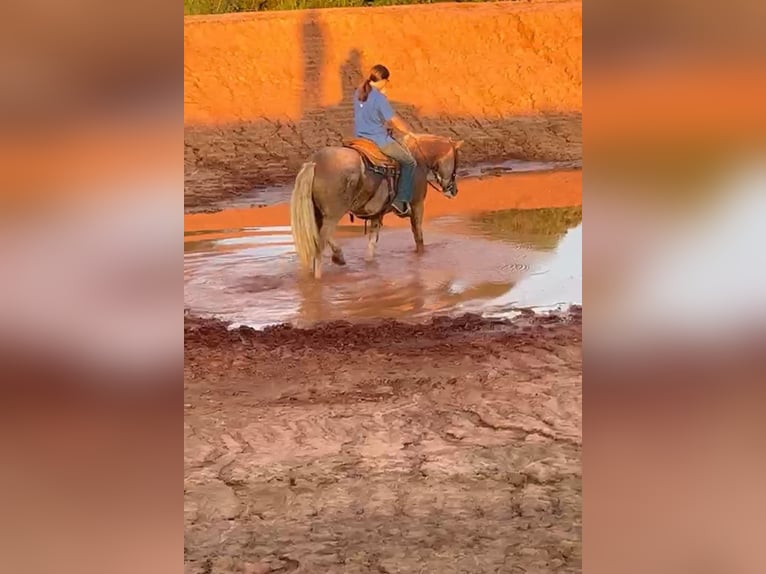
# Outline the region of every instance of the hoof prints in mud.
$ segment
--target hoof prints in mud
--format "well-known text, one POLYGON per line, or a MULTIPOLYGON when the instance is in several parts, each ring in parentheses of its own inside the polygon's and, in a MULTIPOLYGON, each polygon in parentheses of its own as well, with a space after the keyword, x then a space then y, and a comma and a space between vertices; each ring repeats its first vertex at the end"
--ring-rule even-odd
POLYGON ((187 573, 321 572, 326 573, 580 571, 580 486, 581 314, 579 308, 568 314, 546 317, 527 315, 514 322, 492 322, 473 316, 456 319, 442 318, 420 326, 391 322, 362 325, 335 323, 308 330, 283 327, 257 332, 246 329, 231 331, 218 322, 186 318, 185 413, 186 457, 185 484, 186 555, 187 573))

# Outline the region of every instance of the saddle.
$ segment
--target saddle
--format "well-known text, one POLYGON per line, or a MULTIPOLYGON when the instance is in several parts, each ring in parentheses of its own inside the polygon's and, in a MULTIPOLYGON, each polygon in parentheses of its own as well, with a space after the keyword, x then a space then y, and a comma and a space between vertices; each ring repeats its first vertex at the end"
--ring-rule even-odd
MULTIPOLYGON (((400 166, 398 162, 385 155, 375 143, 369 140, 361 138, 356 138, 343 141, 343 146, 354 150, 359 153, 363 160, 367 171, 375 173, 384 177, 387 183, 388 189, 388 199, 383 207, 383 212, 388 210, 395 196, 400 174, 400 166)), ((362 219, 369 219, 374 216, 356 215, 362 219)), ((354 214, 350 213, 352 223, 354 219, 354 214)))
POLYGON ((355 150, 361 155, 372 168, 378 168, 384 170, 392 170, 399 171, 399 163, 385 155, 375 143, 369 140, 360 138, 354 138, 343 142, 344 146, 355 150))

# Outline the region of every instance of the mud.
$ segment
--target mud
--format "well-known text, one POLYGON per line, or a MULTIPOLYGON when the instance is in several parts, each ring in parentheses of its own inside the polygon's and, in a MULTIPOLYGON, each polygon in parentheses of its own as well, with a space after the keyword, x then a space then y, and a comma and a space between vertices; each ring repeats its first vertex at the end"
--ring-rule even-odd
POLYGON ((219 321, 185 317, 185 475, 186 573, 244 573, 579 572, 581 568, 581 310, 575 306, 568 313, 542 316, 526 313, 513 321, 492 321, 470 315, 415 325, 388 321, 359 325, 333 321, 308 330, 284 326, 255 331, 247 328, 231 329, 219 321))

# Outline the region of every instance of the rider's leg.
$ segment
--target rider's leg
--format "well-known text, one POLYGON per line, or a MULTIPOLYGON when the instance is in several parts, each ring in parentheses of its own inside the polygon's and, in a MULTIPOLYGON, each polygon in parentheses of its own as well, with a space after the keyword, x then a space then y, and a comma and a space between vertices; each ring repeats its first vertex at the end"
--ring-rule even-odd
POLYGON ((394 202, 398 210, 406 213, 409 212, 409 205, 412 199, 414 188, 414 179, 416 167, 416 161, 410 152, 403 146, 397 142, 392 142, 381 147, 381 152, 400 163, 400 172, 401 170, 397 192, 394 202))

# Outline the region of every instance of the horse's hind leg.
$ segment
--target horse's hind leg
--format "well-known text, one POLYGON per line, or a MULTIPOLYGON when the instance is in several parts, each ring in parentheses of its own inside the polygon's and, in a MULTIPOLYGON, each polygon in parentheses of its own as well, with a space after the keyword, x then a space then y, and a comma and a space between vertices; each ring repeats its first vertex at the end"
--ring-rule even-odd
POLYGON ((342 250, 338 244, 333 238, 329 238, 328 242, 332 250, 332 261, 336 264, 341 266, 346 265, 346 262, 342 250))
POLYGON ((339 265, 345 265, 345 261, 342 250, 334 239, 333 235, 340 220, 325 218, 319 233, 319 246, 320 260, 315 266, 315 277, 321 277, 321 255, 324 251, 325 245, 330 245, 332 252, 332 261, 339 265), (319 275, 316 272, 320 268, 319 275))

